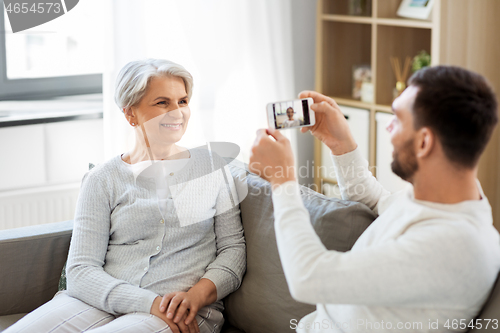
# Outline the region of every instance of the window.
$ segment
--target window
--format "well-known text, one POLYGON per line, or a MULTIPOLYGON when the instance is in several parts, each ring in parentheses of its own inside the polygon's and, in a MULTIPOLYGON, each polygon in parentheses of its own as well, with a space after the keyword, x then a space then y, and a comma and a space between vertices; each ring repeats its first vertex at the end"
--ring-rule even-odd
POLYGON ((36 27, 13 34, 3 2, 1 6, 0 21, 0 27, 4 27, 4 33, 0 34, 0 100, 27 99, 36 99, 67 95, 102 92, 103 50, 104 43, 102 29, 103 17, 102 12, 96 10, 97 0, 81 1, 69 12, 51 21, 36 27))

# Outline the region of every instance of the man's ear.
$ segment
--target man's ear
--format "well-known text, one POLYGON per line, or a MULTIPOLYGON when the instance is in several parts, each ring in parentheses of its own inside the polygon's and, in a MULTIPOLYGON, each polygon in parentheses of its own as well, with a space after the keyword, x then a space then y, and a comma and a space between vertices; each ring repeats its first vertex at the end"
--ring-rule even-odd
POLYGON ((421 127, 417 132, 415 142, 416 145, 415 150, 416 156, 419 158, 424 158, 429 156, 435 147, 436 143, 436 137, 434 133, 430 128, 426 127, 421 127))

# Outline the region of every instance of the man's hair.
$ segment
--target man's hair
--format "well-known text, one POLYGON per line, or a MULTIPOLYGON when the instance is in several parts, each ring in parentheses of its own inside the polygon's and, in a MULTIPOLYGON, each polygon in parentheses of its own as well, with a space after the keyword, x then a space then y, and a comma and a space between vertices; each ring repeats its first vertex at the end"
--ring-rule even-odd
POLYGON ((459 167, 466 168, 472 168, 476 166, 482 153, 486 146, 498 121, 497 101, 494 92, 484 77, 478 74, 458 67, 448 66, 436 66, 423 69, 413 74, 408 83, 419 88, 413 107, 414 123, 415 130, 427 126, 436 134, 446 156, 450 161, 459 167))

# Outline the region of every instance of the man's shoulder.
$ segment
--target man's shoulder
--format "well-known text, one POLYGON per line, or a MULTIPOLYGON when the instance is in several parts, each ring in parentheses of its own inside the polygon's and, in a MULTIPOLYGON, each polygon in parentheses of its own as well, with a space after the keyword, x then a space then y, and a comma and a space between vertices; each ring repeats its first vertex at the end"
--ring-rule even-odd
POLYGON ((379 200, 378 205, 378 211, 379 215, 385 211, 390 208, 400 207, 404 205, 404 201, 408 201, 411 197, 411 192, 413 191, 413 187, 409 182, 404 188, 396 192, 386 195, 382 196, 379 200))
POLYGON ((455 255, 460 256, 461 253, 470 257, 484 257, 493 254, 500 260, 500 235, 489 219, 485 218, 481 219, 480 215, 473 220, 469 214, 454 213, 447 211, 421 205, 415 205, 416 212, 412 221, 408 223, 407 233, 411 234, 421 239, 430 245, 434 244, 443 249, 447 249, 455 255))

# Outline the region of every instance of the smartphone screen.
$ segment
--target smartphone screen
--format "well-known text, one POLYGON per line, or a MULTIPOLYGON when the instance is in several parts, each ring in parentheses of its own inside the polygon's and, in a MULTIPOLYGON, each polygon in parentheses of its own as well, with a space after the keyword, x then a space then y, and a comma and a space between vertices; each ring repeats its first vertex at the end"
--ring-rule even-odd
POLYGON ((274 103, 272 104, 275 126, 276 129, 293 128, 303 126, 307 126, 311 125, 310 120, 309 108, 307 98, 302 100, 295 100, 291 101, 274 103))

